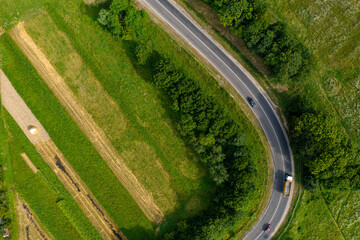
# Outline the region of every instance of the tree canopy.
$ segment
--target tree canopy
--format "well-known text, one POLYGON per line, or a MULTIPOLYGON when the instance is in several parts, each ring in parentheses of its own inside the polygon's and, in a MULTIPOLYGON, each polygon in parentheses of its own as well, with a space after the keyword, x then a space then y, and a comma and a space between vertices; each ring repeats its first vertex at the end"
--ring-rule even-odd
POLYGON ((340 130, 334 117, 330 115, 322 114, 305 113, 296 120, 293 130, 292 135, 294 139, 294 143, 298 146, 297 150, 300 155, 305 166, 309 168, 310 172, 319 179, 326 179, 343 176, 345 173, 348 165, 351 161, 353 157, 351 144, 347 136, 340 130))

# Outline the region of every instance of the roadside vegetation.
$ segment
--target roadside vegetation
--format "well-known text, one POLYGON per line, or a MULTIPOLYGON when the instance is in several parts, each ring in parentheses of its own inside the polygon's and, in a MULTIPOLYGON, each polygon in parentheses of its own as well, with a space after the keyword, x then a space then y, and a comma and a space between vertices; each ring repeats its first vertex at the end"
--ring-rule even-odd
MULTIPOLYGON (((229 27, 233 34, 243 39, 231 38, 232 43, 241 47, 241 40, 251 50, 253 67, 265 74, 264 67, 258 57, 262 57, 263 63, 269 67, 269 74, 265 76, 265 81, 272 90, 284 112, 292 139, 292 147, 295 159, 302 167, 301 175, 303 194, 292 221, 281 239, 324 238, 327 228, 334 229, 340 239, 344 238, 355 239, 360 236, 353 230, 360 223, 357 219, 356 202, 347 201, 350 195, 355 200, 359 194, 360 183, 359 124, 359 62, 358 39, 359 28, 357 18, 359 11, 359 3, 334 1, 268 1, 264 3, 256 0, 222 1, 211 1, 205 0, 217 13, 218 22, 224 26, 229 27), (297 46, 307 52, 304 56, 312 56, 303 69, 305 74, 294 75, 284 80, 280 75, 273 74, 280 68, 269 63, 268 53, 271 54, 273 48, 262 51, 267 43, 275 44, 280 47, 284 38, 293 42, 289 45, 297 46), (333 221, 318 221, 311 223, 312 218, 309 212, 313 207, 315 212, 325 211, 328 216, 332 216, 333 221), (281 29, 282 35, 274 34, 274 29, 281 29), (323 204, 318 203, 322 198, 323 204)), ((203 17, 213 23, 216 16, 208 15, 201 1, 185 1, 196 9, 202 10, 203 17)), ((287 58, 281 52, 278 56, 290 64, 295 58, 287 58)), ((244 48, 240 52, 247 52, 244 48)))
POLYGON ((165 235, 165 239, 187 239, 190 235, 194 239, 216 239, 236 237, 239 220, 243 219, 246 215, 250 216, 253 200, 257 198, 261 185, 257 180, 258 172, 255 163, 257 158, 261 156, 254 151, 243 128, 234 121, 227 111, 223 109, 218 101, 211 99, 207 92, 202 89, 196 82, 181 69, 177 68, 172 58, 162 54, 155 48, 146 44, 153 39, 143 24, 142 19, 146 17, 142 11, 138 11, 125 0, 117 0, 112 2, 108 9, 100 9, 98 22, 111 32, 115 36, 124 40, 135 42, 133 49, 138 65, 150 70, 150 80, 168 97, 163 99, 171 106, 170 110, 178 123, 180 133, 197 153, 208 170, 213 180, 218 186, 211 210, 206 210, 194 217, 179 222, 174 230, 165 235))
MULTIPOLYGON (((129 166, 166 209, 166 220, 160 228, 158 235, 162 237, 181 220, 188 219, 186 224, 190 226, 201 218, 204 224, 204 229, 199 225, 196 230, 197 234, 211 234, 205 228, 215 227, 209 221, 224 217, 224 225, 215 226, 221 229, 220 235, 235 236, 237 232, 247 227, 248 220, 252 220, 265 193, 267 184, 267 157, 257 131, 230 96, 213 78, 210 74, 148 17, 144 11, 140 11, 124 0, 125 8, 117 7, 109 8, 110 2, 98 6, 88 7, 79 0, 73 2, 61 1, 48 3, 44 0, 32 5, 23 0, 16 4, 11 1, 5 1, 0 21, 7 30, 19 20, 25 20, 25 28, 83 104, 106 133, 129 166), (182 124, 180 112, 173 108, 173 100, 158 86, 153 82, 153 67, 161 59, 169 62, 168 66, 188 80, 196 88, 197 96, 208 105, 204 110, 203 119, 196 120, 197 130, 185 134, 186 125, 182 124), (108 102, 107 93, 119 108, 108 115, 98 112, 108 102), (215 215, 210 214, 212 207, 217 206, 219 201, 227 208, 226 216, 219 216, 220 205, 215 215), (244 192, 230 201, 232 196, 226 187, 230 183, 244 192), (107 27, 110 19, 109 10, 113 11, 113 21, 121 14, 124 19, 107 27), (244 182, 235 182, 234 174, 244 182), (238 166, 232 165, 232 159, 237 159, 238 166), (113 35, 104 30, 115 29, 113 35), (211 200, 220 192, 219 199, 211 200), (99 102, 94 96, 100 96, 99 102), (227 235, 228 230, 234 231, 227 235)), ((3 58, 8 77, 50 135, 56 144, 96 197, 129 239, 153 238, 155 230, 133 204, 130 196, 120 199, 122 187, 113 185, 112 176, 100 163, 98 155, 59 104, 43 82, 6 34, 6 49, 16 48, 16 54, 5 50, 3 58), (99 184, 98 172, 105 178, 100 187, 94 185, 94 179, 99 184), (16 67, 29 69, 27 73, 15 72, 16 67), (84 166, 84 159, 99 171, 84 166), (57 115, 46 116, 49 108, 57 115), (31 77, 31 81, 20 78, 25 75, 31 77), (25 91, 30 87, 35 90, 31 94, 25 91), (11 59, 13 55, 21 55, 15 61, 11 59), (71 148, 75 142, 78 149, 71 148), (65 126, 66 133, 60 130, 65 126)))

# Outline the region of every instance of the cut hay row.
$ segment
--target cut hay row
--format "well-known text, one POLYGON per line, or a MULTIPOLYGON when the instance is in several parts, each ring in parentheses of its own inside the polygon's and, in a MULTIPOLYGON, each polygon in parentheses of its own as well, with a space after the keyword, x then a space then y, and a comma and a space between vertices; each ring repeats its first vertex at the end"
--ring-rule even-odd
POLYGON ((110 142, 103 131, 95 122, 91 116, 82 105, 79 104, 74 94, 73 93, 50 63, 45 56, 37 47, 31 38, 26 32, 22 23, 19 23, 11 32, 11 36, 32 63, 52 91, 69 113, 80 128, 89 139, 110 168, 128 191, 147 217, 151 221, 155 223, 159 223, 164 219, 164 215, 156 204, 152 196, 142 185, 131 171, 126 165, 110 142))
POLYGON ((102 237, 105 239, 126 239, 124 235, 123 235, 110 217, 101 206, 84 183, 73 169, 51 139, 46 141, 35 144, 36 149, 58 177, 86 215, 97 229, 102 237), (120 237, 117 236, 120 232, 120 237))
POLYGON ((35 175, 38 171, 38 170, 31 161, 25 153, 22 153, 21 155, 22 157, 29 167, 34 173, 35 175))
POLYGON ((18 230, 19 235, 19 239, 24 239, 28 240, 33 239, 44 240, 55 239, 48 231, 44 226, 40 226, 38 219, 30 209, 28 204, 18 196, 17 195, 16 207, 18 220, 19 232, 18 230))
POLYGON ((0 72, 1 88, 1 93, 7 93, 1 95, 2 103, 13 118, 19 125, 22 130, 33 144, 39 153, 54 172, 65 187, 69 192, 103 238, 104 239, 126 239, 126 238, 113 221, 101 206, 87 187, 70 165, 56 146, 40 123, 32 113, 20 96, 17 93, 3 72, 0 72), (27 134, 30 130, 27 126, 35 124, 37 131, 27 134), (8 104, 11 100, 14 104, 8 104))

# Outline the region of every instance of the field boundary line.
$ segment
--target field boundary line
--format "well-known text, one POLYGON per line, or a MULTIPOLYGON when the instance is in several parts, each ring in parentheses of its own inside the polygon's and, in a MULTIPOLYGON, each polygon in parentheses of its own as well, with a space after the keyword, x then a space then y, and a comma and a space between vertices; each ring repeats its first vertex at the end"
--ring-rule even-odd
POLYGON ((342 236, 344 240, 346 240, 346 239, 336 220, 334 218, 328 206, 324 197, 322 193, 321 188, 319 188, 319 190, 321 197, 322 198, 328 212, 331 217, 332 220, 337 227, 342 236))
POLYGON ((73 197, 80 208, 89 220, 105 240, 120 239, 126 240, 125 236, 93 195, 86 185, 67 161, 55 144, 50 138, 46 131, 28 107, 4 73, 0 70, 1 93, 7 93, 1 95, 3 106, 7 109, 11 116, 19 126, 44 160, 56 175, 57 177, 67 190, 73 197), (38 132, 30 133, 30 130, 27 126, 35 124, 38 132), (76 195, 80 196, 77 198, 74 197, 76 195))
POLYGON ((48 60, 32 39, 27 33, 22 22, 21 22, 10 31, 11 36, 37 70, 40 75, 56 97, 65 108, 72 118, 87 137, 106 163, 130 194, 149 220, 155 223, 161 223, 164 219, 164 215, 153 199, 152 194, 148 192, 124 162, 103 131, 96 123, 91 116, 79 102, 74 94, 48 60))
POLYGON ((35 175, 38 171, 38 170, 26 154, 27 153, 23 153, 21 154, 20 154, 29 167, 34 173, 35 175))

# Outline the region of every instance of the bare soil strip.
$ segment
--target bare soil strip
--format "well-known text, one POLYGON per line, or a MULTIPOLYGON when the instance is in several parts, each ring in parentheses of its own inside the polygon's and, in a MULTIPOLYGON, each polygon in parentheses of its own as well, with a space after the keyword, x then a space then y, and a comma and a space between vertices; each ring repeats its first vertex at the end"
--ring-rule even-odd
MULTIPOLYGON (((95 227, 99 232, 103 239, 127 239, 103 208, 64 157, 60 151, 49 137, 45 130, 40 123, 32 113, 28 107, 18 94, 6 77, 2 76, 1 83, 2 102, 7 110, 18 124, 21 126, 27 126, 30 124, 35 122, 39 132, 35 135, 29 133, 29 129, 26 127, 22 127, 22 129, 29 139, 34 145, 39 153, 55 173, 59 179, 74 198, 77 203, 95 227), (14 101, 12 105, 10 100, 14 101), (5 97, 11 97, 8 99, 5 97)), ((30 234, 29 229, 28 228, 25 232, 30 234)))
POLYGON ((40 225, 38 219, 31 210, 25 201, 24 201, 17 195, 16 207, 18 219, 19 232, 19 239, 24 240, 36 239, 40 240, 44 240, 55 239, 45 228, 45 227, 40 225))
POLYGON ((45 55, 38 49, 35 43, 27 33, 22 23, 19 23, 10 33, 12 37, 35 67, 46 83, 69 113, 77 124, 89 139, 102 157, 137 203, 149 220, 155 223, 159 223, 164 219, 164 215, 156 204, 151 194, 143 186, 127 166, 106 136, 104 132, 95 122, 91 116, 79 102, 74 94, 47 59, 45 55))
POLYGON ((34 173, 35 175, 38 171, 38 170, 28 157, 25 153, 22 153, 21 155, 29 167, 34 173))

